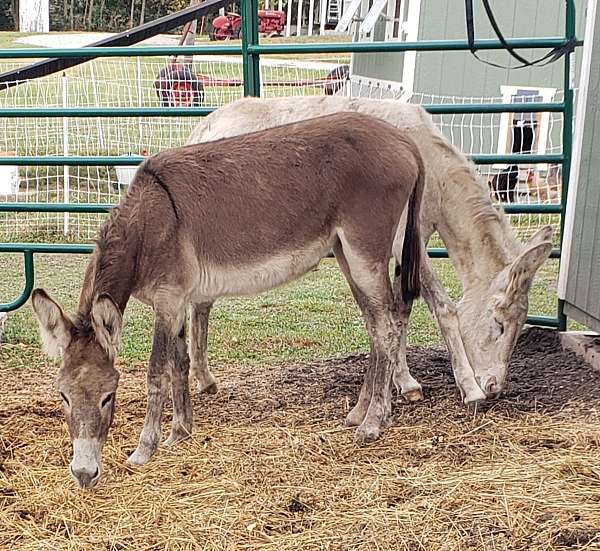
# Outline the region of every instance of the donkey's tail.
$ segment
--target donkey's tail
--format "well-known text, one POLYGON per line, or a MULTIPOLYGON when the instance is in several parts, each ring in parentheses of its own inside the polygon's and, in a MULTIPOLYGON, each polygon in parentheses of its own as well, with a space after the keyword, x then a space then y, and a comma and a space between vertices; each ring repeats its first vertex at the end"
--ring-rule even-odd
POLYGON ((403 302, 407 304, 418 298, 421 290, 420 273, 421 257, 423 248, 421 244, 421 229, 420 216, 422 199, 425 182, 425 167, 420 153, 414 142, 412 145, 414 157, 417 162, 418 171, 417 178, 407 205, 407 219, 402 249, 400 273, 401 281, 401 295, 403 302))

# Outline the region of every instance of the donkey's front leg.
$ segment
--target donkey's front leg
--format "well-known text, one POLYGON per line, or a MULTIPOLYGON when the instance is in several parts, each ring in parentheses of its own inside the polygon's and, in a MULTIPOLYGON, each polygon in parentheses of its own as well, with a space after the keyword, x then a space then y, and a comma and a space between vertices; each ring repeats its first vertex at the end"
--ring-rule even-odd
POLYGON ((185 340, 185 335, 183 326, 178 336, 173 339, 171 344, 173 353, 170 363, 173 407, 173 416, 171 432, 164 445, 169 446, 188 438, 191 436, 192 428, 192 420, 193 416, 190 396, 189 379, 190 361, 185 340))
POLYGON ((468 359, 460 331, 456 307, 436 275, 425 252, 422 256, 421 271, 422 294, 431 312, 435 316, 448 349, 455 380, 459 388, 465 404, 476 403, 486 399, 486 395, 478 384, 473 370, 468 359))
POLYGON ((358 399, 355 405, 348 414, 345 420, 345 426, 350 427, 359 426, 363 421, 366 415, 372 398, 373 390, 373 378, 378 361, 378 352, 373 343, 372 337, 370 339, 370 345, 369 364, 367 367, 358 399))
POLYGON ((157 315, 155 322, 152 351, 147 372, 147 408, 143 427, 137 448, 128 459, 128 463, 141 465, 147 463, 158 447, 161 437, 161 423, 164 403, 168 392, 169 370, 169 362, 173 361, 171 344, 172 340, 172 330, 171 325, 157 315))
POLYGON ((408 402, 413 402, 418 401, 423 399, 423 393, 421 385, 414 379, 410 373, 407 362, 407 342, 408 324, 412 308, 412 302, 406 303, 401 299, 400 278, 396 277, 393 284, 394 300, 394 304, 390 311, 393 325, 397 332, 397 343, 394 343, 392 349, 396 355, 393 365, 392 379, 396 388, 408 402))

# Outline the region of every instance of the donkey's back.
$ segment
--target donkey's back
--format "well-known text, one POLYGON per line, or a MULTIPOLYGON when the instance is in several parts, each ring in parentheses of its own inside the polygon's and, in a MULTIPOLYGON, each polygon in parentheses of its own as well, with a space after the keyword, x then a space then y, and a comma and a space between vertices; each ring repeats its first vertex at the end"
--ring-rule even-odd
POLYGON ((127 199, 145 202, 143 210, 153 223, 144 225, 144 254, 152 256, 153 267, 147 276, 161 281, 139 281, 138 288, 180 287, 192 301, 213 300, 219 296, 253 294, 273 287, 306 273, 340 240, 368 266, 375 258, 389 260, 394 236, 402 213, 412 195, 412 210, 418 211, 421 189, 416 189, 424 171, 417 147, 402 131, 379 119, 356 113, 339 113, 250 134, 166 151, 147 160, 141 167, 127 199))

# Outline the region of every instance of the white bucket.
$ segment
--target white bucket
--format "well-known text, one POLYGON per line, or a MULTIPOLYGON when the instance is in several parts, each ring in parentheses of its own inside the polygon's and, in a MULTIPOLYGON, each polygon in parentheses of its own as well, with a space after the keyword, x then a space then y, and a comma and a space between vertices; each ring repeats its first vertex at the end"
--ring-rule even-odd
POLYGON ((118 182, 120 186, 128 186, 132 181, 137 171, 138 167, 136 166, 115 166, 116 170, 118 182))
MULTIPOLYGON (((19 166, 4 165, 0 165, 0 195, 17 195, 19 188, 19 166)), ((14 156, 15 152, 0 152, 0 156, 5 157, 10 156, 14 156)))
MULTIPOLYGON (((140 166, 115 166, 119 186, 126 186, 130 185, 139 167, 140 166)), ((144 149, 144 152, 142 152, 142 156, 146 156, 147 154, 144 149)), ((122 157, 130 157, 130 155, 122 155, 122 157)))

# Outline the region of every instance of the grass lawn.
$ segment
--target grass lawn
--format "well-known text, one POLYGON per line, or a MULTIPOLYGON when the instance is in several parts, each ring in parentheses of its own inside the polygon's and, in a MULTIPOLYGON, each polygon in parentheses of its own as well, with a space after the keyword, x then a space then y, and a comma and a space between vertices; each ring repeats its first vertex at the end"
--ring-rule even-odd
MULTIPOLYGON (((366 335, 356 307, 334 261, 326 259, 317 270, 298 282, 260 297, 221 301, 214 310, 210 334, 212 359, 221 362, 273 363, 350 353, 367 347, 366 335)), ((68 71, 68 105, 73 106, 156 106, 158 101, 152 85, 154 77, 167 58, 111 58, 83 64, 68 71)), ((152 151, 181 144, 190 133, 194 119, 70 119, 68 131, 70 153, 86 155, 137 153, 142 145, 152 151)), ((18 149, 19 154, 61 154, 63 146, 63 119, 6 119, 4 131, 0 125, 0 149, 18 149)), ((85 258, 53 255, 37 258, 36 285, 44 286, 70 310, 75 307, 85 258)), ((0 365, 19 365, 32 359, 41 362, 36 329, 28 307, 14 314, 6 336, 8 343, 0 353, 0 365)), ((1 240, 33 241, 64 240, 60 237, 30 233, 50 229, 61 231, 61 215, 24 215, 2 214, 0 218, 1 240)), ((134 302, 128 310, 122 354, 125 365, 144 361, 148 358, 152 323, 150 310, 134 302)), ((58 74, 0 93, 0 105, 62 105, 62 88, 58 74)), ((72 202, 116 201, 109 193, 108 182, 117 180, 113 169, 71 169, 72 202)), ((22 178, 31 183, 33 193, 19 200, 53 201, 62 187, 62 168, 22 168, 22 178)), ((557 270, 555 262, 549 262, 532 291, 532 311, 554 315, 556 298, 554 288, 557 270)), ((0 302, 7 302, 19 294, 22 284, 21 257, 2 254, 0 273, 0 302)), ((416 306, 411 326, 410 342, 417 344, 440 343, 440 336, 423 303, 416 306)), ((242 79, 242 65, 201 59, 195 63, 195 72, 219 79, 242 79)), ((306 79, 326 76, 324 70, 264 65, 264 80, 306 79)), ((242 94, 241 88, 212 86, 205 89, 206 105, 220 105, 242 94)), ((438 261, 436 265, 445 284, 453 296, 460 296, 460 286, 448 261, 438 261)), ((350 39, 346 36, 264 39, 264 43, 334 41, 350 39)), ((546 222, 535 217, 512 219, 522 235, 546 222)), ((15 42, 20 33, 0 33, 0 48, 26 46, 15 42)), ((347 62, 348 56, 324 54, 307 59, 347 62)), ((299 90, 266 88, 266 93, 295 93, 299 90)), ((83 223, 91 232, 97 226, 94 218, 83 223)), ((71 214, 72 225, 84 219, 71 214)), ((322 90, 302 89, 304 93, 322 93, 322 90)), ((85 238, 87 230, 79 233, 85 238)))
MULTIPOLYGON (((256 297, 222 300, 217 303, 211 316, 209 347, 211 361, 221 363, 275 364, 341 355, 368 350, 368 340, 358 309, 334 260, 326 258, 317 269, 296 282, 256 297)), ((36 286, 42 286, 70 312, 76 307, 83 272, 87 257, 72 255, 36 256, 36 286)), ((11 315, 4 344, 0 349, 0 368, 43 364, 44 359, 40 352, 36 324, 27 305, 11 315)), ((121 358, 125 368, 147 361, 150 351, 153 318, 151 309, 133 299, 126 312, 121 358)), ((555 261, 549 261, 538 277, 531 291, 531 312, 551 315, 555 313, 556 296, 553 289, 557 266, 555 261)), ((423 301, 419 301, 414 308, 409 334, 410 344, 428 345, 442 343, 440 334, 423 301)), ((4 302, 15 298, 22 288, 22 260, 20 255, 3 254, 0 275, 0 300, 4 302)), ((435 266, 444 284, 454 298, 459 297, 462 290, 449 261, 435 260, 435 266)))

